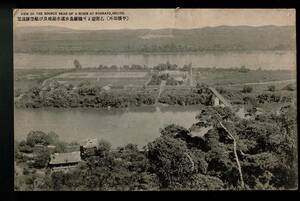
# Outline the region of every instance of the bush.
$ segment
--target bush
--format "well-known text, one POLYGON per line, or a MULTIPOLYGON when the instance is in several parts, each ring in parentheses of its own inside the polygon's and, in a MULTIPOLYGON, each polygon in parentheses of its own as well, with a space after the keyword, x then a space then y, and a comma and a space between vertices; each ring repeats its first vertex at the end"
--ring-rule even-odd
POLYGON ((274 85, 270 85, 272 86, 268 86, 268 91, 270 91, 274 92, 276 88, 275 87, 274 85))
POLYGON ((111 144, 108 142, 104 140, 100 140, 99 142, 99 146, 98 150, 101 155, 105 155, 106 154, 110 151, 111 147, 111 144))
POLYGON ((227 93, 227 89, 226 91, 223 87, 216 87, 216 89, 220 94, 224 94, 227 93))
POLYGON ((27 145, 28 145, 32 147, 33 147, 37 144, 45 145, 49 145, 51 140, 49 136, 45 133, 41 131, 31 131, 27 136, 26 141, 27 145))
POLYGON ((250 86, 245 85, 242 90, 242 93, 251 93, 253 90, 254 89, 250 86))
POLYGON ((48 164, 50 160, 50 153, 48 149, 47 148, 43 148, 39 150, 38 150, 37 154, 34 159, 34 163, 31 165, 35 168, 43 168, 47 167, 48 164))
POLYGON ((31 146, 26 143, 27 142, 23 140, 23 141, 20 142, 18 146, 19 151, 25 153, 32 153, 33 151, 33 150, 32 146, 31 146))
POLYGON ((296 88, 293 84, 289 84, 283 89, 290 91, 294 91, 296 88))
POLYGON ((250 71, 251 70, 245 67, 246 66, 241 66, 238 70, 239 72, 246 73, 250 71))

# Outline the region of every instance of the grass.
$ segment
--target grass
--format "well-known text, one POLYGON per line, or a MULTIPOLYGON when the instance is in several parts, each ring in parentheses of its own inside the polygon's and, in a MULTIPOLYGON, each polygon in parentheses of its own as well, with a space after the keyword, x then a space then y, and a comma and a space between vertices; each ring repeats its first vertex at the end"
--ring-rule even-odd
POLYGON ((57 76, 57 75, 71 70, 69 69, 14 69, 14 89, 18 89, 22 91, 23 92, 28 90, 32 88, 32 87, 39 86, 43 81, 43 80, 47 79, 51 77, 57 76))
POLYGON ((200 68, 199 75, 195 70, 193 74, 193 79, 207 84, 210 85, 221 85, 238 84, 242 83, 263 82, 281 80, 297 79, 296 78, 296 74, 291 71, 283 70, 282 71, 276 70, 278 71, 272 71, 260 70, 262 71, 254 70, 245 73, 241 72, 239 72, 236 70, 213 70, 215 69, 207 70, 201 70, 200 68))

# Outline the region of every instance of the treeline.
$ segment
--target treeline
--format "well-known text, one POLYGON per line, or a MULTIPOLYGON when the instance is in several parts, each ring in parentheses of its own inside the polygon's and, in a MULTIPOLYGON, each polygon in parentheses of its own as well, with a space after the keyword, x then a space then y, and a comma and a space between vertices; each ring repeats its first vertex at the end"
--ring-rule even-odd
MULTIPOLYGON (((221 67, 192 67, 192 64, 185 64, 181 66, 180 66, 176 64, 172 64, 167 61, 166 63, 160 63, 156 65, 152 66, 135 64, 129 65, 124 65, 120 66, 116 65, 105 65, 101 64, 97 67, 84 67, 83 71, 85 72, 89 70, 93 71, 94 70, 96 69, 106 71, 114 71, 114 72, 119 70, 126 71, 147 71, 151 70, 158 71, 164 71, 168 70, 173 71, 188 71, 192 68, 193 71, 207 72, 207 71, 211 72, 220 71, 229 71, 246 73, 252 70, 243 65, 238 67, 223 68, 221 67)), ((257 71, 262 71, 262 69, 258 67, 257 71)), ((285 70, 278 70, 281 71, 287 71, 285 70)), ((79 71, 79 69, 76 70, 79 71)))
POLYGON ((186 71, 190 69, 192 67, 191 64, 186 64, 182 66, 181 67, 176 64, 172 64, 167 61, 166 63, 160 63, 156 65, 152 66, 142 65, 137 64, 127 65, 120 66, 114 65, 109 66, 100 64, 97 68, 96 66, 97 69, 104 70, 111 70, 115 71, 121 69, 126 71, 127 70, 147 70, 152 69, 157 71, 172 70, 177 70, 186 71))
MULTIPOLYGON (((125 108, 131 106, 153 105, 158 95, 158 89, 148 88, 144 87, 131 89, 112 90, 106 90, 98 86, 94 86, 87 82, 82 83, 77 86, 61 84, 56 81, 52 81, 51 86, 43 87, 35 87, 28 91, 27 93, 23 94, 16 98, 15 104, 17 107, 32 108, 50 107, 61 108, 75 108, 79 107, 86 108, 105 108, 109 107, 114 108, 125 108)), ((171 93, 167 92, 163 92, 158 100, 158 102, 172 105, 177 104, 181 105, 204 104, 208 105, 211 97, 211 94, 205 85, 197 85, 196 89, 188 89, 183 91, 179 89, 171 90, 171 93)))
POLYGON ((174 77, 170 76, 167 72, 166 74, 162 74, 160 75, 156 74, 152 75, 150 82, 149 81, 148 85, 160 85, 162 81, 165 81, 166 83, 166 85, 181 85, 183 84, 183 80, 176 80, 174 77))
POLYGON ((282 93, 282 91, 286 91, 292 92, 296 90, 296 85, 294 84, 289 84, 284 87, 280 89, 276 89, 275 85, 272 85, 266 86, 265 92, 257 93, 259 94, 252 94, 253 88, 252 86, 248 85, 243 86, 243 88, 239 91, 234 91, 234 92, 227 90, 222 87, 216 87, 216 90, 226 98, 236 104, 250 104, 255 106, 259 106, 260 104, 271 103, 291 103, 294 99, 295 101, 295 94, 293 93, 282 93), (278 91, 281 91, 279 94, 278 91))
MULTIPOLYGON (((148 190, 269 190, 297 189, 297 176, 297 128, 295 104, 290 106, 279 115, 260 115, 251 120, 240 120, 227 108, 219 108, 207 107, 201 111, 197 117, 198 122, 193 127, 201 125, 213 127, 202 137, 194 136, 192 130, 176 125, 170 125, 161 130, 161 136, 149 143, 140 151, 136 145, 131 144, 112 150, 110 144, 102 140, 99 144, 102 151, 97 155, 90 156, 76 168, 66 172, 50 172, 45 162, 43 166, 31 166, 15 174, 16 185, 14 190, 119 190, 123 191, 148 190), (241 172, 238 165, 236 160, 240 162, 241 172), (44 174, 38 173, 45 170, 44 174), (236 141, 236 149, 233 148, 236 141)), ((24 146, 33 147, 37 144, 49 145, 48 134, 30 133, 26 140, 15 146, 17 166, 26 166, 21 154, 24 150, 24 146)), ((41 158, 47 158, 49 154, 36 154, 37 159, 41 158)))
POLYGON ((175 105, 195 105, 200 104, 208 106, 208 105, 212 105, 212 97, 213 95, 206 85, 198 83, 195 88, 188 89, 182 88, 184 89, 169 89, 164 91, 161 95, 159 99, 159 102, 164 104, 175 105))

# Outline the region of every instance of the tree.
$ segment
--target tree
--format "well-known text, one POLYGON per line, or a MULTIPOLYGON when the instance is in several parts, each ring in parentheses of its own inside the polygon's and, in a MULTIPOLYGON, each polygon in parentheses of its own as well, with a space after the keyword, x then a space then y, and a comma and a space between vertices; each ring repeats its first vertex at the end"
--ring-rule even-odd
POLYGON ((38 144, 45 145, 49 145, 51 141, 51 138, 45 133, 41 131, 30 131, 28 135, 27 134, 26 143, 32 147, 33 147, 38 144))
POLYGON ((43 168, 47 167, 48 164, 50 160, 50 154, 49 150, 45 147, 43 147, 39 148, 36 152, 36 156, 34 157, 34 161, 32 165, 35 168, 43 168))
POLYGON ((82 67, 80 63, 76 58, 73 63, 76 70, 77 69, 81 69, 82 67))
MULTIPOLYGON (((234 127, 233 123, 236 118, 235 116, 229 108, 213 107, 209 107, 205 109, 201 111, 201 112, 197 117, 199 120, 204 117, 205 117, 207 124, 213 125, 216 128, 221 128, 226 132, 227 136, 228 139, 233 141, 233 151, 239 174, 240 183, 242 188, 246 188, 245 187, 242 170, 240 163, 240 160, 237 153, 237 145, 236 134, 233 134, 234 128, 234 127)), ((220 140, 222 136, 218 136, 215 140, 214 144, 217 144, 220 140)), ((209 146, 212 147, 213 143, 209 146)), ((216 145, 214 146, 219 146, 222 147, 220 145, 216 145)), ((223 158, 229 158, 227 157, 229 156, 225 157, 223 158)), ((215 148, 219 149, 219 147, 215 148)))
POLYGON ((108 142, 104 140, 100 140, 98 146, 98 153, 103 156, 107 155, 109 152, 111 148, 111 144, 108 142))
POLYGON ((244 73, 246 73, 250 71, 250 69, 246 68, 244 65, 240 67, 238 71, 244 73))
POLYGON ((274 92, 276 88, 275 87, 274 85, 270 85, 269 87, 268 85, 268 91, 270 91, 274 92))
POLYGON ((243 85, 242 93, 251 93, 253 90, 254 89, 250 86, 246 85, 244 87, 243 85))
POLYGON ((185 190, 183 189, 190 190, 223 190, 225 185, 224 184, 222 180, 217 177, 215 177, 207 175, 199 174, 194 174, 190 179, 185 181, 184 186, 184 188, 179 190, 185 190))
POLYGON ((291 91, 295 91, 296 89, 295 85, 291 84, 289 84, 283 88, 286 90, 291 91))
POLYGON ((162 136, 147 145, 148 152, 147 153, 147 157, 149 160, 152 167, 158 176, 160 181, 163 188, 176 188, 178 182, 181 183, 187 179, 191 176, 195 169, 193 168, 194 164, 191 161, 189 155, 190 154, 184 141, 177 139, 172 138, 168 136, 162 136))

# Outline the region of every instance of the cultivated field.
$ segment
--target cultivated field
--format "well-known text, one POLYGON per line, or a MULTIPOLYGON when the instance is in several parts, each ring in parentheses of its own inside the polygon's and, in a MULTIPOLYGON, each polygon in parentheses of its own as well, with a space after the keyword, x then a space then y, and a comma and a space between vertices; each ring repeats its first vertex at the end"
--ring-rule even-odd
POLYGON ((142 86, 149 80, 150 76, 147 71, 127 72, 123 71, 111 72, 102 71, 90 72, 85 72, 82 71, 78 72, 64 73, 52 78, 59 81, 63 83, 70 83, 74 85, 75 85, 83 81, 88 81, 96 85, 100 86, 104 86, 110 84, 114 86, 142 86))
POLYGON ((291 71, 285 70, 268 71, 264 70, 255 70, 247 72, 240 72, 236 70, 224 70, 220 69, 202 70, 201 69, 198 71, 194 71, 193 74, 193 79, 206 84, 211 85, 222 85, 237 84, 248 83, 263 82, 281 80, 285 80, 296 79, 296 73, 291 71))
POLYGON ((15 90, 19 90, 23 92, 40 85, 44 80, 58 75, 67 72, 71 70, 69 69, 14 69, 14 88, 15 90))

